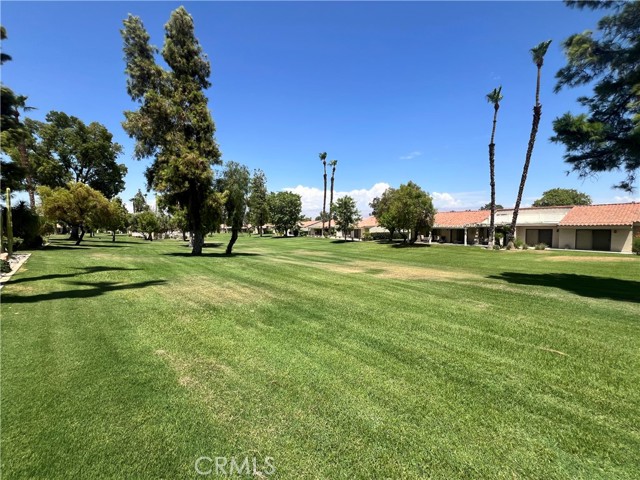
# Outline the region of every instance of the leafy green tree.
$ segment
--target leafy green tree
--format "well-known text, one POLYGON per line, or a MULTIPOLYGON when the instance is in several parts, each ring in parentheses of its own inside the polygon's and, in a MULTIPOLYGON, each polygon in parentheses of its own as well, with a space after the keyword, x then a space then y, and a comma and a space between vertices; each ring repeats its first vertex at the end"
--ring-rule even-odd
POLYGON ((354 229, 362 218, 356 204, 355 200, 349 196, 344 196, 336 200, 335 204, 330 204, 330 208, 333 213, 334 218, 336 222, 336 225, 343 234, 343 236, 346 240, 347 233, 354 229))
POLYGON ((372 206, 379 224, 389 230, 391 234, 390 239, 392 240, 394 231, 399 231, 403 236, 406 243, 408 231, 411 235, 409 239, 412 244, 416 241, 419 234, 426 234, 431 230, 434 220, 436 211, 433 205, 431 196, 410 180, 407 184, 400 185, 398 189, 387 189, 379 199, 375 199, 372 206))
POLYGON ((556 206, 577 205, 592 205, 592 201, 591 196, 573 189, 554 188, 556 189, 551 189, 544 192, 541 198, 533 202, 534 207, 556 206))
POLYGON ((46 115, 46 122, 32 122, 35 133, 39 138, 38 145, 33 147, 38 151, 34 160, 37 183, 53 187, 62 186, 70 182, 78 182, 83 183, 100 192, 107 198, 112 198, 122 191, 125 185, 124 180, 127 170, 125 165, 116 162, 122 151, 122 146, 113 141, 113 136, 103 124, 92 122, 88 125, 78 118, 62 112, 52 111, 46 115))
POLYGON ((495 134, 497 122, 497 117, 503 95, 501 94, 502 86, 496 88, 486 95, 487 101, 493 105, 494 110, 491 137, 489 147, 490 186, 491 194, 491 200, 489 206, 491 212, 490 217, 490 223, 488 235, 489 237, 488 245, 490 249, 493 248, 495 241, 495 210, 496 212, 495 195, 496 191, 495 186, 495 134))
POLYGON ((227 220, 227 224, 231 226, 232 235, 226 249, 227 256, 232 253, 233 247, 243 226, 248 201, 248 197, 251 179, 249 171, 246 167, 235 162, 229 162, 224 171, 221 183, 226 198, 224 206, 227 220))
POLYGON ((593 94, 579 97, 578 102, 587 113, 573 114, 567 113, 553 121, 555 135, 550 140, 564 145, 566 150, 564 159, 583 178, 599 172, 622 169, 627 177, 616 186, 627 191, 633 191, 640 163, 640 43, 640 1, 609 1, 603 2, 565 1, 570 7, 611 10, 611 14, 599 19, 597 36, 590 30, 570 36, 563 44, 568 64, 557 72, 556 93, 564 87, 572 88, 593 85, 593 94))
POLYGON ((286 191, 271 193, 269 197, 269 209, 271 216, 271 220, 274 225, 275 230, 286 236, 289 230, 293 230, 298 224, 301 215, 302 203, 300 195, 286 191))
POLYGON ((337 160, 333 160, 328 163, 332 168, 331 180, 330 193, 330 200, 329 207, 330 209, 328 217, 328 227, 329 235, 331 232, 331 222, 333 218, 332 210, 333 202, 334 188, 334 184, 335 172, 337 164, 337 160))
POLYGON ((144 235, 145 240, 153 241, 153 234, 161 231, 161 222, 159 216, 154 212, 149 210, 134 214, 132 227, 144 235))
POLYGON ((391 213, 391 209, 392 201, 394 197, 396 189, 392 188, 386 189, 380 197, 375 197, 369 205, 372 210, 371 215, 375 217, 378 221, 379 225, 387 229, 390 232, 389 241, 393 241, 393 237, 395 232, 398 228, 395 217, 391 213))
POLYGON ((257 226, 261 237, 263 234, 263 226, 269 221, 268 194, 266 179, 266 174, 260 169, 254 171, 250 186, 250 194, 248 202, 249 210, 249 221, 253 226, 257 226))
POLYGON ((80 233, 75 244, 80 245, 87 228, 101 224, 102 219, 109 217, 110 204, 102 193, 80 182, 73 182, 64 187, 53 188, 46 186, 38 187, 38 193, 42 201, 42 210, 45 217, 53 221, 61 221, 71 226, 78 226, 80 233))
POLYGON ((140 18, 130 14, 124 22, 124 28, 121 32, 124 42, 128 94, 139 106, 138 110, 125 112, 124 130, 136 141, 134 156, 139 159, 153 157, 153 162, 146 172, 147 183, 150 187, 164 195, 171 205, 178 205, 186 209, 193 241, 191 255, 201 255, 204 242, 206 205, 213 191, 213 166, 221 164, 221 154, 214 138, 215 126, 207 105, 208 101, 204 91, 209 88, 210 64, 199 42, 195 36, 193 19, 183 6, 173 11, 165 28, 165 42, 161 53, 168 70, 157 64, 155 57, 159 50, 149 43, 150 38, 140 18))
MULTIPOLYGON (((16 177, 18 182, 13 184, 13 189, 26 190, 29 197, 30 209, 36 210, 35 193, 36 183, 34 179, 34 168, 32 163, 33 153, 35 146, 35 141, 33 133, 34 120, 27 119, 23 122, 16 118, 16 127, 2 133, 0 144, 2 152, 9 156, 14 165, 19 168, 20 174, 16 177)), ((22 96, 18 96, 16 101, 18 105, 19 110, 27 111, 33 108, 26 106, 27 97, 22 96)))
POLYGON ((112 233, 112 242, 115 242, 116 238, 116 230, 125 230, 128 224, 129 215, 127 209, 122 200, 118 197, 115 197, 109 201, 109 207, 106 218, 102 219, 99 226, 104 228, 112 233))
MULTIPOLYGON (((324 186, 323 191, 323 206, 321 214, 322 216, 326 215, 326 207, 327 185, 327 172, 326 168, 327 162, 326 163, 327 153, 322 151, 319 155, 320 161, 322 162, 324 171, 323 176, 323 182, 324 186)), ((323 218, 322 229, 322 235, 325 236, 325 222, 323 218)), ((330 220, 330 214, 329 216, 329 222, 330 220)))
POLYGON ((531 49, 532 59, 537 69, 537 74, 535 100, 535 104, 533 108, 533 115, 531 131, 526 153, 525 160, 517 197, 513 212, 512 222, 507 235, 508 248, 513 248, 513 239, 515 234, 517 219, 527 178, 532 155, 542 111, 542 106, 540 103, 540 95, 541 72, 545 55, 552 40, 542 42, 531 49))
POLYGON ((139 188, 137 192, 131 200, 132 204, 133 213, 140 213, 151 209, 147 203, 145 193, 144 195, 139 188))
MULTIPOLYGON (((480 208, 480 210, 491 210, 491 203, 487 203, 480 208)), ((504 209, 504 207, 500 204, 495 204, 495 209, 498 210, 504 209)))

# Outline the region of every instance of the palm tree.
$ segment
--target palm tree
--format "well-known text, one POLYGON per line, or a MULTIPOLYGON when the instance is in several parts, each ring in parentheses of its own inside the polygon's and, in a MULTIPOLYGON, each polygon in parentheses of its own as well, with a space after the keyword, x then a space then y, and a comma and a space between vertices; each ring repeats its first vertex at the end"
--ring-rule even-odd
POLYGON ((24 124, 19 122, 19 108, 24 112, 35 110, 35 107, 28 106, 26 105, 27 97, 23 95, 19 95, 16 97, 17 103, 17 107, 15 115, 16 121, 19 125, 20 132, 18 140, 18 150, 21 164, 26 174, 26 187, 29 198, 30 208, 35 211, 36 207, 35 198, 35 187, 29 155, 26 146, 26 140, 27 136, 31 135, 24 124))
POLYGON ((322 235, 325 236, 325 228, 326 206, 327 180, 326 163, 327 153, 323 152, 318 155, 320 159, 323 164, 324 170, 323 181, 324 179, 323 203, 323 207, 321 216, 322 218, 322 235))
POLYGON ((500 86, 488 94, 486 96, 488 102, 494 105, 493 123, 490 143, 489 148, 490 183, 491 194, 490 211, 491 209, 488 246, 490 250, 493 248, 495 241, 495 213, 496 209, 495 194, 495 146, 494 142, 498 111, 500 107, 500 102, 503 98, 501 91, 502 87, 500 86))
POLYGON ((535 104, 533 110, 533 115, 532 126, 520 184, 518 194, 514 208, 510 230, 507 234, 508 248, 513 248, 513 239, 515 235, 517 218, 527 177, 529 167, 541 116, 542 106, 539 101, 541 70, 544 61, 544 57, 552 40, 548 40, 539 44, 530 50, 533 61, 537 68, 537 77, 535 99, 535 104))
POLYGON ((336 171, 337 160, 333 160, 329 162, 329 164, 332 168, 331 182, 330 193, 330 206, 329 204, 330 209, 329 216, 328 225, 329 235, 331 229, 332 211, 333 203, 334 185, 335 169, 336 171))

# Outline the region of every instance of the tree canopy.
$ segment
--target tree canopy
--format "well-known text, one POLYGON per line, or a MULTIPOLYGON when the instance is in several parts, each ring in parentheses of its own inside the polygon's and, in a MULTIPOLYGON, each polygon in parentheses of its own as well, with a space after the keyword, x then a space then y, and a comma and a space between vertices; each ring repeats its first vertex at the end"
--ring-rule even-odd
POLYGON ((541 198, 533 202, 533 206, 537 207, 552 206, 583 205, 592 205, 592 200, 590 196, 586 194, 573 189, 554 188, 544 192, 541 198))
POLYGON ((250 195, 248 200, 249 214, 249 220, 253 226, 256 226, 259 230, 260 235, 262 235, 262 228, 269 220, 268 193, 265 173, 261 170, 257 168, 252 176, 250 186, 250 195))
POLYGON ((110 214, 110 204, 103 194, 85 184, 78 182, 73 182, 64 187, 53 188, 46 186, 38 187, 38 193, 42 201, 42 210, 45 217, 54 221, 61 221, 73 226, 79 227, 81 233, 75 244, 79 245, 83 238, 86 228, 93 228, 102 226, 110 214))
POLYGON ((153 157, 153 162, 146 172, 147 183, 150 187, 164 195, 168 203, 185 208, 193 237, 193 255, 201 255, 204 238, 204 211, 213 187, 213 166, 222 163, 220 151, 214 138, 215 126, 207 105, 208 100, 204 93, 205 89, 209 88, 210 64, 195 34, 194 21, 182 5, 172 13, 165 27, 165 40, 161 55, 169 69, 162 68, 154 59, 159 50, 150 44, 150 38, 140 18, 132 15, 124 20, 123 36, 127 79, 127 92, 139 106, 138 110, 125 112, 124 130, 136 141, 134 156, 139 159, 153 157))
POLYGON ((379 224, 390 231, 390 240, 396 230, 404 234, 409 231, 411 235, 410 242, 414 243, 417 239, 418 234, 422 233, 426 234, 431 230, 435 217, 436 212, 430 195, 410 180, 407 184, 400 185, 398 189, 388 188, 381 197, 374 199, 370 205, 373 210, 373 214, 377 219, 379 224))
MULTIPOLYGON (((480 208, 482 210, 491 210, 491 203, 487 203, 480 208)), ((504 207, 500 204, 496 204, 495 206, 496 210, 504 209, 504 207)))
POLYGON ((564 145, 566 150, 564 159, 582 178, 595 173, 621 169, 627 177, 615 187, 629 191, 633 191, 640 163, 640 20, 640 1, 613 1, 601 2, 567 1, 568 6, 580 8, 607 9, 611 12, 598 22, 596 35, 590 30, 570 36, 563 44, 567 64, 557 72, 556 92, 565 87, 571 88, 593 85, 592 94, 578 97, 578 102, 586 112, 577 114, 567 113, 555 119, 553 123, 555 134, 550 140, 564 145))
POLYGON ((231 254, 234 245, 243 226, 247 205, 247 199, 250 185, 250 175, 249 170, 245 166, 235 162, 229 162, 224 170, 221 183, 225 196, 224 207, 227 221, 227 225, 231 227, 232 235, 226 249, 226 254, 231 254))
POLYGON ((354 229, 362 218, 356 204, 355 200, 349 196, 344 196, 337 199, 331 208, 336 225, 341 232, 346 239, 347 234, 354 229))
POLYGON ((294 229, 298 224, 301 214, 302 204, 300 195, 286 191, 271 193, 269 197, 269 209, 271 216, 271 220, 274 225, 275 230, 286 236, 288 231, 294 229))
POLYGON ((87 125, 80 119, 62 112, 52 111, 46 115, 46 122, 28 121, 26 125, 32 135, 28 145, 32 152, 35 179, 38 184, 53 187, 63 186, 70 182, 78 182, 83 183, 100 192, 107 198, 112 198, 123 190, 125 185, 124 178, 127 172, 126 165, 117 163, 117 158, 122 154, 122 146, 113 141, 113 136, 104 125, 94 121, 87 125))

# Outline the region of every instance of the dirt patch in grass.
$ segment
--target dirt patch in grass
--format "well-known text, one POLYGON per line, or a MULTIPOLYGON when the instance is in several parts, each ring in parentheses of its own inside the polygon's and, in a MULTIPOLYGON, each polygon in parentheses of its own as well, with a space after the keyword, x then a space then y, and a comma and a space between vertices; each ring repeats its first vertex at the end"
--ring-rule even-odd
POLYGON ((187 359, 181 358, 162 349, 158 349, 154 353, 165 360, 168 364, 176 373, 178 378, 177 380, 180 385, 187 388, 193 388, 198 387, 200 383, 197 378, 200 377, 205 377, 209 375, 217 375, 228 374, 232 372, 231 368, 226 365, 221 364, 210 358, 187 359))
POLYGON ((480 275, 473 274, 465 272, 453 271, 402 265, 397 265, 373 262, 353 262, 346 264, 324 264, 323 268, 340 273, 357 273, 370 274, 375 277, 380 278, 384 278, 408 280, 451 280, 480 278, 480 275))
POLYGON ((180 302, 193 302, 197 304, 204 304, 229 305, 246 304, 268 300, 270 296, 269 292, 248 286, 233 282, 227 282, 205 276, 192 276, 182 279, 178 282, 169 282, 165 285, 155 287, 165 296, 180 302))
POLYGON ((551 256, 545 259, 549 261, 566 262, 622 262, 637 261, 630 256, 628 257, 618 256, 577 256, 561 255, 559 256, 551 256))

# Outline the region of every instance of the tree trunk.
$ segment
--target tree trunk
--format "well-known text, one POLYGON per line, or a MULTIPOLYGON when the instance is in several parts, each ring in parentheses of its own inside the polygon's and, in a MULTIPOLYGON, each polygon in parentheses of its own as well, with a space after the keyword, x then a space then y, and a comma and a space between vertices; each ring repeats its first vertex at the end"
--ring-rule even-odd
POLYGON ((329 234, 330 236, 331 231, 332 209, 333 202, 334 184, 334 174, 335 170, 334 168, 331 179, 331 184, 329 212, 328 227, 329 234))
POLYGON ((82 241, 85 234, 85 231, 83 225, 80 225, 80 226, 76 228, 79 228, 80 233, 77 239, 75 244, 76 246, 80 245, 81 241, 82 241))
POLYGON ((259 226, 258 228, 260 237, 264 236, 263 235, 263 226, 259 226))
POLYGON ((540 120, 541 116, 541 105, 536 105, 534 108, 534 112, 531 132, 529 141, 522 175, 512 219, 510 231, 508 233, 507 245, 512 244, 516 231, 516 225, 525 185, 527 179, 528 171, 534 146, 540 120))
POLYGON ((116 232, 114 229, 112 232, 112 242, 114 242, 115 244, 116 238, 116 232))
POLYGON ((151 232, 149 232, 148 236, 148 240, 151 241, 153 241, 153 233, 151 232))
POLYGON ((71 225, 70 228, 69 236, 68 240, 75 240, 77 241, 79 237, 79 229, 78 225, 71 225))
POLYGON ((497 120, 497 116, 499 108, 499 104, 495 103, 494 108, 493 125, 492 129, 491 140, 489 146, 489 155, 490 177, 491 200, 490 207, 491 211, 490 218, 490 223, 488 235, 489 236, 488 243, 488 248, 493 249, 495 242, 495 213, 496 209, 495 192, 495 146, 494 142, 497 120))
POLYGON ((187 241, 186 233, 183 229, 182 233, 183 241, 187 241))
MULTIPOLYGON (((322 220, 322 226, 323 238, 325 235, 326 212, 326 203, 327 183, 326 162, 323 162, 324 168, 323 183, 324 181, 323 199, 322 220)), ((329 219, 329 223, 330 225, 330 221, 329 219)))
POLYGON ((193 241, 191 255, 196 256, 202 255, 202 251, 204 243, 204 236, 202 230, 198 229, 193 232, 192 243, 193 241))
POLYGON ((232 251, 233 247, 237 240, 238 236, 238 229, 234 227, 232 227, 232 233, 231 238, 227 246, 226 250, 226 254, 229 255, 233 252, 232 251))
POLYGON ((537 77, 535 103, 533 110, 533 115, 532 126, 526 154, 525 161, 517 198, 514 208, 510 231, 508 232, 506 240, 507 248, 513 248, 513 240, 515 236, 517 219, 530 164, 532 154, 541 117, 541 112, 542 106, 539 102, 540 83, 541 73, 541 65, 538 66, 537 77))
POLYGON ((390 229, 389 234, 390 232, 389 238, 389 242, 391 243, 393 242, 393 238, 395 231, 395 229, 390 229))

